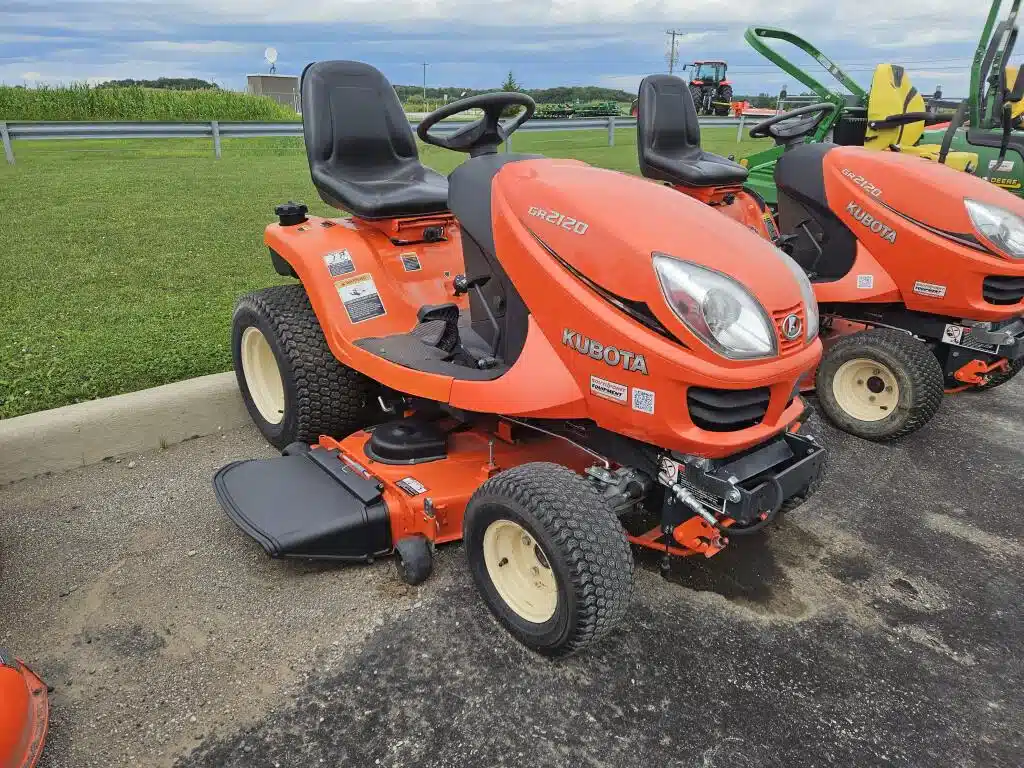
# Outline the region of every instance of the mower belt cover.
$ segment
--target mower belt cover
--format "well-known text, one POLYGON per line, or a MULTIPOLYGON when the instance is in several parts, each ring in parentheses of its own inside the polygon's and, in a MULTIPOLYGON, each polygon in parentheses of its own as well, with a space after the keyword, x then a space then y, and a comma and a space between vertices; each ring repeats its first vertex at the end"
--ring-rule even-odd
MULTIPOLYGON (((918 144, 925 130, 925 120, 879 128, 877 124, 895 116, 925 112, 925 103, 923 97, 911 83, 903 67, 891 64, 881 64, 876 67, 868 99, 868 127, 864 144, 866 148, 880 151, 896 148, 901 152, 934 161, 938 160, 941 148, 939 144, 918 144)), ((947 154, 946 165, 957 170, 970 171, 977 167, 978 157, 977 153, 952 151, 947 154)))
POLYGON ((219 502, 233 521, 260 544, 272 557, 299 557, 359 561, 366 561, 391 551, 389 517, 379 484, 358 475, 340 459, 337 451, 314 447, 308 453, 232 463, 219 470, 214 477, 214 487, 219 502))
POLYGON ((0 768, 31 768, 35 766, 42 752, 48 727, 48 693, 46 684, 25 665, 17 661, 4 650, 0 648, 0 768))

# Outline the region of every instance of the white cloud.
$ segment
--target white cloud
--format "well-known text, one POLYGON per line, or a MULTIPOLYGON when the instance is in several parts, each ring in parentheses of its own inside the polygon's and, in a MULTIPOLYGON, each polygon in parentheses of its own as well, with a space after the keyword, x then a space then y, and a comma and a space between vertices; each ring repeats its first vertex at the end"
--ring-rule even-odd
POLYGON ((205 54, 229 54, 255 51, 258 46, 254 44, 246 44, 223 41, 185 41, 149 40, 129 44, 133 48, 157 52, 205 54))
POLYGON ((619 89, 634 93, 638 91, 640 83, 648 73, 643 74, 631 74, 601 75, 597 80, 597 85, 608 88, 619 89))
POLYGON ((83 38, 63 36, 53 36, 30 34, 18 34, 0 33, 0 44, 18 44, 57 43, 72 42, 83 38))
MULTIPOLYGON (((285 3, 275 0, 58 0, 56 11, 34 11, 26 1, 23 11, 8 13, 9 26, 73 27, 93 31, 176 27, 194 20, 207 24, 288 25, 306 23, 363 23, 380 24, 438 22, 448 25, 553 27, 595 25, 671 25, 696 36, 710 29, 740 29, 753 22, 805 29, 820 39, 863 39, 865 31, 878 32, 883 40, 910 39, 921 31, 979 29, 988 3, 963 4, 962 0, 904 0, 897 5, 890 0, 861 0, 857 2, 823 3, 818 0, 777 0, 755 16, 749 3, 733 0, 490 0, 306 0, 300 3, 285 3)), ((452 27, 453 39, 460 29, 452 27)))
POLYGON ((155 79, 159 77, 195 77, 215 81, 215 74, 189 62, 170 64, 166 61, 128 60, 102 63, 33 60, 31 69, 26 69, 26 63, 5 63, 0 59, 0 84, 16 85, 21 84, 35 85, 40 84, 59 85, 86 82, 93 85, 109 80, 130 77, 138 79, 155 79))

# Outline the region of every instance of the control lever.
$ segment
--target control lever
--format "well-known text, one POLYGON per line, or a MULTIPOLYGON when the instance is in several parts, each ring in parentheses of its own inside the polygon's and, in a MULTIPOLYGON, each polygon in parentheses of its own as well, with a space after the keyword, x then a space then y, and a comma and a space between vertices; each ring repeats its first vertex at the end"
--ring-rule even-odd
POLYGON ((492 275, 482 275, 468 279, 463 273, 454 278, 453 285, 455 297, 465 295, 470 290, 475 290, 478 300, 483 307, 494 330, 494 335, 491 347, 491 354, 496 357, 501 337, 501 329, 481 289, 485 285, 490 281, 492 275))

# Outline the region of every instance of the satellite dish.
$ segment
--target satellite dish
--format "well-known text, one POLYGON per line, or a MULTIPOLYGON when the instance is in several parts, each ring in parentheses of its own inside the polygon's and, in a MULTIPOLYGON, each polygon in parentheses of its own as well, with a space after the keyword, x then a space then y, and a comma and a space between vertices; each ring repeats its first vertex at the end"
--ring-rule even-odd
POLYGON ((278 51, 273 47, 268 47, 265 51, 264 55, 267 62, 271 65, 270 72, 272 74, 277 70, 275 65, 278 57, 278 51))

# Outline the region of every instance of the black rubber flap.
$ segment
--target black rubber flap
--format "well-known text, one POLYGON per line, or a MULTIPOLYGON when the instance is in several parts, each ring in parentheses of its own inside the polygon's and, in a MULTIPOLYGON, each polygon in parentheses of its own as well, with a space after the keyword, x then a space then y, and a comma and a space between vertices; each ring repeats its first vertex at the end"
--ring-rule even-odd
POLYGON ((307 454, 231 463, 219 470, 214 478, 214 487, 219 502, 234 522, 257 541, 273 557, 302 557, 347 560, 364 560, 391 551, 390 530, 387 508, 379 492, 367 493, 368 481, 354 473, 333 455, 327 460, 337 463, 330 472, 307 454))
POLYGON ((438 460, 447 457, 447 436, 436 424, 413 418, 406 418, 379 425, 374 428, 365 450, 370 457, 382 463, 391 464, 413 464, 438 460))

